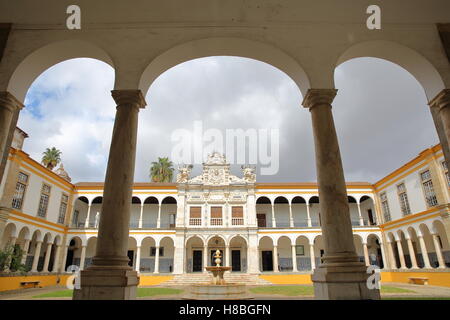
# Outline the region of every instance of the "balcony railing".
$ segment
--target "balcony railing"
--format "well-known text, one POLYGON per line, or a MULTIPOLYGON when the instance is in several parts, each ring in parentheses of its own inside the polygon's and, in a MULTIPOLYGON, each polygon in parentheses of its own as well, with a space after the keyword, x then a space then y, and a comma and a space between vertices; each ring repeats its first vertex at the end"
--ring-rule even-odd
POLYGON ((244 225, 244 219, 242 218, 232 218, 232 224, 233 226, 238 225, 244 225))
POLYGON ((192 226, 201 226, 202 224, 202 219, 200 218, 190 218, 189 221, 189 225, 192 226))
POLYGON ((222 226, 222 218, 211 218, 210 221, 210 225, 213 226, 222 226))

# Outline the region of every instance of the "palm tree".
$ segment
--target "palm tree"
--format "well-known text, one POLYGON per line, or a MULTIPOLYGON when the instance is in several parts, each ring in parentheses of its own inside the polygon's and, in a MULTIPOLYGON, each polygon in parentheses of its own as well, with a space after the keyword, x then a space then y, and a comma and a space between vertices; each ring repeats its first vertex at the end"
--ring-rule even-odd
POLYGON ((173 177, 174 167, 173 169, 173 164, 169 159, 168 157, 162 158, 158 157, 158 161, 156 162, 152 162, 152 165, 150 169, 150 173, 151 181, 154 182, 171 182, 173 177))
POLYGON ((53 170, 54 167, 61 162, 61 151, 57 149, 54 147, 50 148, 46 148, 46 150, 43 154, 42 161, 41 161, 43 165, 45 165, 48 169, 53 170))

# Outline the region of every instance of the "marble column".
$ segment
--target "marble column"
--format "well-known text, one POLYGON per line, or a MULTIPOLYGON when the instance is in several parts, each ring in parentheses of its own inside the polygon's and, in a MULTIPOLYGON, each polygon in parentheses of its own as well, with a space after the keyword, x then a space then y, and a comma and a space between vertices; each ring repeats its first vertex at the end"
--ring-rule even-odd
POLYGON ((48 242, 46 251, 45 253, 44 264, 42 272, 49 272, 48 268, 51 255, 51 254, 53 243, 49 243, 48 242))
POLYGON ((428 268, 430 269, 432 268, 430 262, 427 249, 422 235, 418 235, 419 242, 421 249, 422 256, 424 263, 424 268, 428 268))
POLYGON ((66 272, 65 268, 67 260, 68 246, 66 245, 64 246, 63 247, 63 258, 61 262, 61 272, 66 272))
POLYGON ((273 248, 273 271, 275 272, 279 272, 278 255, 278 249, 276 245, 273 248))
POLYGON ((418 269, 417 261, 412 242, 413 241, 409 238, 407 238, 408 249, 411 261, 411 268, 414 269, 418 269))
POLYGON ((25 239, 24 242, 25 240, 23 247, 23 255, 21 260, 21 264, 25 264, 26 262, 28 252, 30 243, 30 239, 25 239))
POLYGON ((293 204, 289 203, 289 219, 290 227, 293 228, 294 226, 294 222, 292 210, 292 205, 293 204))
POLYGON ((315 148, 316 168, 320 202, 321 224, 324 246, 323 263, 314 272, 312 277, 316 299, 380 299, 379 289, 368 289, 367 284, 368 275, 364 263, 360 262, 355 249, 345 180, 336 131, 331 108, 331 104, 337 93, 337 89, 309 89, 302 104, 309 109, 311 114, 315 148))
POLYGON ((397 264, 394 253, 393 247, 393 243, 390 241, 388 241, 388 248, 390 260, 390 268, 393 269, 398 269, 397 264))
POLYGON ((141 206, 139 220, 138 228, 141 229, 142 229, 143 225, 143 215, 144 207, 144 203, 142 203, 141 206))
POLYGON ((61 245, 56 245, 56 249, 54 261, 53 267, 51 272, 56 273, 58 272, 59 266, 61 264, 59 264, 61 249, 61 245))
POLYGON ((162 204, 160 203, 158 207, 157 223, 157 228, 159 229, 161 226, 161 208, 162 204))
POLYGON ((438 234, 432 234, 433 241, 439 265, 438 269, 439 268, 446 268, 445 262, 440 245, 438 238, 438 234))
POLYGON ((37 270, 40 254, 41 249, 42 241, 37 241, 34 253, 33 261, 32 265, 31 272, 37 272, 37 270))
POLYGON ((295 272, 298 272, 297 262, 296 253, 296 246, 294 243, 292 246, 291 244, 292 260, 293 270, 291 271, 295 272))
POLYGON ((368 251, 367 243, 363 243, 364 258, 366 266, 370 266, 370 260, 369 256, 368 251))
POLYGON ((406 269, 406 266, 404 254, 400 238, 399 240, 396 240, 397 245, 397 249, 399 257, 400 263, 400 268, 402 269, 406 269))
POLYGON ((230 246, 228 245, 226 245, 225 250, 225 266, 229 267, 230 265, 230 246))
POLYGON ((315 272, 314 271, 316 267, 315 260, 314 244, 310 244, 310 257, 311 267, 311 271, 315 272))
MULTIPOLYGON (((383 265, 383 269, 389 269, 387 255, 386 257, 384 245, 381 241, 380 243, 380 246, 383 265)), ((380 268, 382 267, 380 266, 379 266, 380 268)))
POLYGON ((85 263, 86 251, 86 246, 82 246, 81 248, 80 265, 80 270, 84 270, 85 263))
POLYGON ((85 227, 86 229, 89 228, 90 214, 91 208, 91 204, 88 205, 87 215, 85 221, 85 227))
POLYGON ((360 204, 361 203, 357 202, 358 213, 359 217, 359 222, 360 226, 364 226, 364 220, 362 216, 360 204))
POLYGON ((202 268, 204 273, 206 273, 207 272, 205 268, 208 266, 208 246, 206 245, 204 245, 203 256, 203 268, 202 268))
POLYGON ((310 213, 310 204, 308 203, 306 203, 307 215, 307 225, 308 227, 312 227, 312 223, 310 213))
POLYGON ((120 300, 135 299, 137 286, 139 282, 138 273, 128 265, 129 259, 127 255, 128 248, 129 226, 136 152, 138 119, 139 109, 146 105, 145 100, 140 90, 112 90, 112 96, 117 104, 117 108, 111 142, 104 188, 104 196, 102 206, 102 211, 99 225, 96 252, 89 267, 81 272, 81 289, 74 291, 74 299, 89 300, 93 299, 110 300, 120 300))
POLYGON ((276 226, 275 212, 274 203, 271 203, 272 220, 272 227, 275 228, 276 226))
MULTIPOLYGON (((11 145, 13 139, 14 131, 17 125, 17 122, 20 111, 24 106, 20 101, 15 98, 12 94, 6 91, 0 91, 0 182, 2 181, 7 160, 11 145)), ((0 229, 0 235, 4 234, 2 229, 0 229)))
POLYGON ((140 272, 140 267, 141 251, 141 247, 139 246, 137 246, 136 251, 136 255, 135 270, 138 272, 140 272))
POLYGON ((159 273, 159 253, 160 247, 158 246, 156 247, 155 258, 155 264, 154 273, 157 274, 159 273))

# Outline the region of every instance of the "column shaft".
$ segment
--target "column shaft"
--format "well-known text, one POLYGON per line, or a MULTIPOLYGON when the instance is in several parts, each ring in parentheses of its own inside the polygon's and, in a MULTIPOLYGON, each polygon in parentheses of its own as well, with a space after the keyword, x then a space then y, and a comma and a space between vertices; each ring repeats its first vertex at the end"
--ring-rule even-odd
POLYGON ((160 228, 161 226, 161 206, 163 205, 159 204, 158 209, 157 224, 157 228, 160 228))
POLYGON ((278 255, 278 253, 277 246, 274 246, 273 249, 273 266, 274 272, 279 272, 278 255))
POLYGON ((86 246, 82 246, 81 249, 80 266, 79 265, 80 269, 80 270, 84 270, 85 262, 86 250, 86 246))
POLYGON ((57 245, 55 254, 54 263, 52 268, 52 272, 54 273, 58 272, 59 266, 59 261, 61 249, 61 245, 57 245))
POLYGON ((397 240, 397 248, 399 256, 400 262, 400 268, 402 269, 406 269, 406 266, 404 254, 401 242, 401 240, 397 240))
POLYGON ((440 245, 437 234, 432 234, 434 246, 438 261, 439 264, 439 268, 445 268, 445 262, 440 245))
POLYGON ((41 249, 42 241, 37 241, 34 253, 33 261, 32 265, 31 272, 37 272, 37 270, 40 254, 41 249))
POLYGON ((363 243, 363 245, 364 257, 366 266, 370 266, 370 260, 368 252, 367 243, 363 243))
POLYGON ((155 268, 154 273, 159 273, 159 253, 160 247, 158 247, 160 246, 156 247, 155 260, 155 268))
POLYGON ((450 154, 449 149, 450 139, 450 89, 444 89, 433 99, 429 103, 429 104, 435 125, 442 148, 447 165, 450 169, 450 160, 449 158, 450 154))
POLYGON ((293 228, 294 226, 294 222, 292 210, 292 206, 290 202, 289 205, 289 217, 290 227, 293 228))
POLYGON ((49 272, 48 268, 51 254, 52 246, 53 244, 48 242, 47 247, 45 254, 44 264, 42 272, 49 272))
POLYGON ((310 207, 309 203, 306 203, 307 215, 307 225, 308 227, 312 227, 312 223, 310 213, 310 207))
POLYGON ((358 212, 359 218, 359 222, 360 226, 364 226, 364 222, 361 211, 360 203, 358 201, 357 203, 358 212))
POLYGON ((85 228, 89 228, 90 214, 91 208, 91 204, 89 204, 88 207, 87 215, 85 221, 85 228))
POLYGON ((316 269, 315 259, 314 244, 310 244, 310 257, 311 267, 311 271, 314 271, 315 267, 316 269))
POLYGON ((141 204, 140 215, 139 220, 138 224, 139 222, 138 228, 141 229, 142 229, 143 225, 143 215, 144 207, 144 203, 141 204))
POLYGON ((230 265, 230 247, 228 244, 225 249, 225 266, 229 267, 230 265))
MULTIPOLYGON (((389 268, 388 264, 388 260, 386 255, 385 252, 384 243, 381 243, 380 241, 381 256, 383 265, 383 269, 387 269, 389 268)), ((382 267, 380 266, 379 266, 380 268, 382 267)))
POLYGON ((141 248, 139 245, 136 250, 136 255, 135 270, 138 272, 140 272, 140 266, 141 252, 141 248))
POLYGON ((393 248, 393 244, 392 242, 388 242, 388 248, 390 257, 391 267, 393 269, 398 269, 395 257, 393 248))
POLYGON ((272 210, 272 227, 276 228, 274 227, 276 227, 276 223, 275 212, 274 205, 272 202, 271 206, 272 210))
POLYGON ((412 242, 410 238, 408 238, 407 241, 409 254, 410 256, 412 267, 413 269, 417 269, 418 267, 416 257, 414 250, 414 248, 412 242))
POLYGON ((23 255, 21 260, 21 264, 25 264, 26 262, 28 251, 29 250, 30 240, 28 239, 26 239, 24 243, 23 249, 22 249, 23 251, 23 255))
POLYGON ((206 244, 204 247, 203 264, 203 272, 206 272, 205 266, 206 268, 208 265, 208 247, 206 244))
POLYGON ((422 256, 424 263, 424 268, 432 268, 430 262, 427 249, 424 240, 422 235, 418 236, 419 242, 421 249, 422 256))
POLYGON ((292 258, 293 272, 298 272, 297 262, 296 253, 296 246, 295 244, 291 246, 292 258))

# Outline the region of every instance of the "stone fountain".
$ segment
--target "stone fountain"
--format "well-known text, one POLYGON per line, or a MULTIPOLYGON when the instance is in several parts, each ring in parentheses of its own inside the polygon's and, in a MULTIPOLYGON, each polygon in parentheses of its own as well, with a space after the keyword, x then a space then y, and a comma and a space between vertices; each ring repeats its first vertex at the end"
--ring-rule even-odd
POLYGON ((221 255, 220 250, 216 250, 214 256, 216 266, 204 267, 207 271, 212 273, 213 277, 211 283, 197 284, 190 286, 187 294, 183 297, 184 299, 201 300, 234 300, 253 299, 247 292, 245 284, 226 283, 224 279, 224 272, 232 269, 229 267, 221 266, 221 255))

